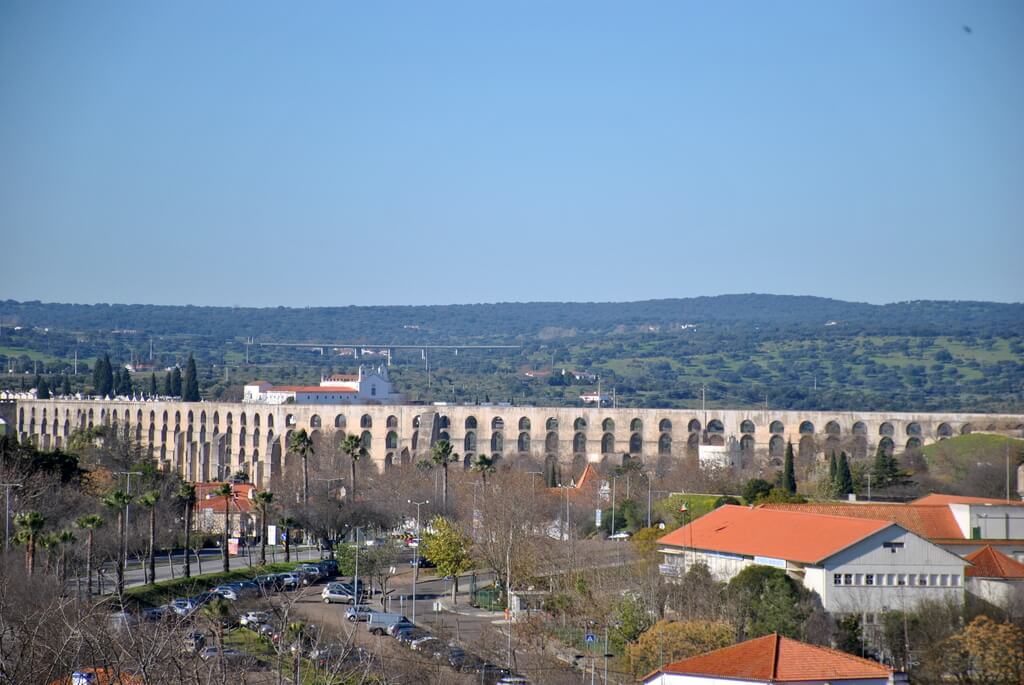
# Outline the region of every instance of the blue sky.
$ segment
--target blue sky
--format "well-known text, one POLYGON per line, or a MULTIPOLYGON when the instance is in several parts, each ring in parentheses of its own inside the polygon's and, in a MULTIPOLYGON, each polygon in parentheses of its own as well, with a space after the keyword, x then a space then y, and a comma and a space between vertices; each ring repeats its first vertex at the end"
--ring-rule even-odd
POLYGON ((742 292, 810 294, 877 303, 913 299, 1024 300, 1020 253, 1024 222, 1024 2, 1006 1, 690 2, 341 3, 177 2, 60 3, 0 0, 0 298, 53 301, 274 305, 408 304, 543 300, 618 301, 742 292))

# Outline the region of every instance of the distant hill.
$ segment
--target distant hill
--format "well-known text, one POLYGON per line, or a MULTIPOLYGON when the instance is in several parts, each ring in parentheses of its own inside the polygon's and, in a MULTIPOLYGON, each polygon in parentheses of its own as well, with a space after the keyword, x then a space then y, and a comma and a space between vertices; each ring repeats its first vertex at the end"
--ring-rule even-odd
POLYGON ((1011 496, 1016 498, 1016 467, 1024 458, 1024 440, 993 434, 974 433, 948 439, 926 446, 922 449, 929 476, 940 485, 940 490, 975 496, 1005 497, 1007 460, 1009 460, 1011 496))

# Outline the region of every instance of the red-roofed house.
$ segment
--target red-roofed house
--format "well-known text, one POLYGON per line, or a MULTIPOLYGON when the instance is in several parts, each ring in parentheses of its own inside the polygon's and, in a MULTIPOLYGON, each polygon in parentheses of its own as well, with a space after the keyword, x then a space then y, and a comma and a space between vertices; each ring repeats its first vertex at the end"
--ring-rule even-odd
POLYGON ((997 606, 1012 610, 1017 614, 1024 605, 1024 565, 991 546, 986 546, 967 555, 965 559, 972 564, 966 571, 967 578, 966 587, 969 592, 997 606))
POLYGON ((825 609, 832 613, 874 613, 913 607, 925 599, 962 601, 965 560, 888 520, 831 516, 805 512, 726 505, 659 539, 660 551, 665 555, 661 570, 664 575, 679 576, 693 563, 704 563, 715 578, 727 581, 749 565, 758 564, 780 568, 820 596, 825 609))
POLYGON ((876 662, 838 651, 808 644, 776 634, 772 634, 669 664, 643 678, 644 685, 720 685, 746 683, 758 683, 816 685, 839 683, 846 685, 883 685, 908 683, 907 675, 892 670, 876 662))
POLYGON ((263 381, 254 381, 245 385, 243 389, 243 402, 271 404, 344 404, 377 402, 382 403, 394 403, 404 401, 404 396, 394 392, 385 366, 363 368, 361 364, 357 374, 338 374, 322 377, 319 386, 273 386, 263 381))
MULTIPOLYGON (((196 493, 195 516, 194 523, 196 530, 208 533, 223 533, 224 528, 225 498, 212 493, 224 484, 217 482, 207 482, 203 483, 195 483, 196 493)), ((238 484, 232 483, 232 496, 228 508, 230 530, 229 535, 235 537, 243 537, 251 533, 259 526, 255 518, 257 514, 253 500, 256 490, 252 484, 244 483, 238 484)))

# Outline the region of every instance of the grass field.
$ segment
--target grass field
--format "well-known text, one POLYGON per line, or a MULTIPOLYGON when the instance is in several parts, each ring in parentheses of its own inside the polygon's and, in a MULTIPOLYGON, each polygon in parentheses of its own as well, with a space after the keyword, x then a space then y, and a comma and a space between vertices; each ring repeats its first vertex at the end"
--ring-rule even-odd
POLYGON ((983 464, 1004 464, 1008 455, 1011 467, 1015 467, 1024 455, 1024 440, 989 434, 974 433, 948 439, 926 446, 922 450, 931 476, 951 483, 960 481, 967 476, 971 469, 983 464))
POLYGON ((258 575, 269 573, 280 573, 292 570, 297 566, 298 562, 281 563, 268 564, 262 567, 248 567, 226 573, 221 572, 171 580, 161 581, 153 585, 138 586, 126 589, 124 595, 144 606, 157 606, 167 603, 176 598, 192 596, 224 583, 250 579, 258 575))

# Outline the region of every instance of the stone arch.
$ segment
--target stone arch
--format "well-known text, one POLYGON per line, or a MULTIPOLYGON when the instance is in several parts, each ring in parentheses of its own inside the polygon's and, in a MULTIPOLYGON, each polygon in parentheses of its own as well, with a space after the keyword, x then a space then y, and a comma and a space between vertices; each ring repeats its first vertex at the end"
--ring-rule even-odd
POLYGON ((817 446, 813 435, 809 434, 804 434, 800 439, 798 446, 798 451, 799 457, 803 460, 813 459, 816 455, 817 451, 817 446))
POLYGON ((227 412, 226 415, 226 425, 229 427, 233 425, 233 413, 231 412, 227 412))
POLYGON ((545 431, 557 431, 559 427, 559 423, 557 418, 553 417, 546 418, 545 427, 545 431))
POLYGON ((526 454, 530 452, 530 434, 525 431, 519 433, 517 444, 517 451, 522 454, 526 454))
POLYGON ((465 436, 464 441, 464 452, 469 453, 476 452, 476 435, 475 431, 468 431, 465 436))
POLYGON ((385 471, 389 470, 393 467, 394 455, 392 452, 388 452, 385 457, 384 466, 385 471))
POLYGON ((261 424, 261 419, 259 414, 254 412, 253 417, 253 427, 255 428, 259 428, 261 424))
POLYGON ((707 442, 706 444, 714 446, 725 446, 725 440, 723 434, 719 433, 709 433, 707 438, 707 442))
POLYGON ((614 420, 610 418, 605 418, 602 423, 602 431, 606 433, 614 432, 615 428, 615 424, 614 420))
POLYGON ((194 412, 190 409, 187 413, 186 418, 187 423, 190 427, 194 422, 194 412))
POLYGON ((672 439, 670 434, 666 432, 660 434, 658 444, 658 452, 659 456, 670 456, 672 452, 672 439))
POLYGON ((768 451, 769 453, 769 457, 780 457, 784 456, 785 448, 785 442, 782 436, 778 434, 773 434, 769 441, 768 451))
POLYGON ((389 415, 386 420, 386 428, 391 429, 398 429, 398 418, 394 415, 389 415))
POLYGON ((834 420, 830 420, 830 421, 826 423, 825 430, 826 435, 833 436, 838 436, 841 434, 841 430, 840 426, 838 422, 834 420))
POLYGON ((504 439, 503 432, 499 430, 492 431, 491 442, 491 452, 495 454, 499 454, 503 453, 504 447, 504 439))
POLYGON ((365 450, 370 451, 372 444, 372 433, 368 430, 364 430, 360 436, 360 440, 361 444, 365 450))
POLYGON ((659 432, 666 433, 671 433, 672 429, 672 422, 667 418, 662 418, 659 423, 659 432))
POLYGON ((953 430, 950 424, 943 422, 938 425, 936 432, 937 437, 941 439, 945 438, 952 437, 953 433, 953 430))
POLYGON ((587 443, 585 434, 581 432, 575 432, 573 439, 573 454, 586 454, 586 443, 587 443))
POLYGON ((687 428, 688 432, 693 433, 697 433, 701 431, 702 427, 701 422, 696 419, 691 419, 688 423, 687 428))
POLYGON ((920 448, 922 444, 921 438, 917 436, 912 436, 907 439, 906 445, 906 450, 916 449, 920 448))
POLYGON ((441 431, 438 435, 438 440, 443 441, 450 442, 451 440, 450 434, 446 431, 441 431))
POLYGON ((443 414, 439 416, 438 425, 440 429, 450 429, 450 420, 448 416, 443 414))
POLYGON ((372 418, 369 414, 363 414, 360 420, 360 429, 368 429, 372 428, 373 423, 372 418))
POLYGON ((834 456, 839 457, 841 450, 839 437, 835 435, 828 435, 825 442, 825 448, 824 452, 826 457, 834 456))
POLYGON ((748 433, 747 434, 743 434, 740 440, 740 447, 741 453, 748 456, 754 454, 755 444, 754 436, 748 433))
MULTIPOLYGON (((243 411, 239 416, 239 422, 240 426, 245 427, 247 424, 247 416, 243 411)), ((166 422, 167 419, 165 411, 164 421, 166 422)))
MULTIPOLYGON (((267 428, 274 428, 274 416, 271 412, 267 414, 266 422, 267 428)), ((294 425, 294 421, 290 415, 286 421, 286 425, 294 425)))
POLYGON ((966 435, 972 433, 974 429, 972 423, 966 423, 962 426, 960 431, 961 435, 966 435))
POLYGON ((888 437, 892 437, 896 434, 892 423, 888 422, 884 422, 880 424, 879 431, 880 436, 888 437))
POLYGON ((710 434, 724 434, 724 427, 723 422, 717 419, 713 419, 707 423, 707 432, 710 434))
POLYGON ((629 444, 629 454, 640 454, 642 451, 642 438, 640 432, 633 432, 630 437, 629 444))
POLYGON ((699 454, 700 436, 700 432, 695 432, 691 433, 688 433, 687 440, 687 452, 693 455, 699 454))
POLYGON ((805 420, 799 424, 799 434, 804 435, 813 435, 815 432, 815 428, 814 424, 810 421, 805 420))
POLYGON ((497 416, 492 419, 491 423, 491 427, 492 431, 500 431, 504 429, 504 421, 502 417, 497 416))
POLYGON ((408 448, 403 448, 400 453, 400 465, 407 465, 411 463, 411 457, 410 452, 408 448))
POLYGON ((892 438, 888 436, 883 436, 879 441, 878 446, 881 451, 888 456, 892 456, 894 452, 895 446, 894 442, 892 438))
POLYGON ((200 414, 200 423, 204 425, 207 421, 207 414, 205 410, 202 410, 200 414))
POLYGON ((614 452, 614 444, 615 442, 613 433, 603 433, 601 440, 601 453, 606 455, 614 452))
POLYGON ((345 415, 340 413, 335 416, 334 423, 334 427, 337 429, 345 429, 347 426, 347 421, 345 415))
POLYGON ((313 414, 310 418, 310 427, 314 429, 321 428, 322 426, 322 422, 321 417, 317 414, 313 414))
POLYGON ((252 435, 252 443, 254 447, 259 447, 260 441, 260 428, 254 428, 252 435))
POLYGON ((386 434, 385 443, 385 447, 390 450, 397 449, 398 445, 398 433, 395 431, 390 431, 386 434))
POLYGON ((518 423, 518 427, 520 431, 529 431, 531 428, 531 422, 529 418, 524 416, 519 419, 518 423))
POLYGON ((472 456, 468 454, 464 454, 462 461, 462 466, 464 471, 468 471, 472 465, 472 456))
POLYGON ((582 417, 578 417, 574 422, 574 431, 585 431, 587 428, 587 423, 586 419, 582 417))
POLYGON ((545 452, 550 455, 558 453, 558 435, 554 430, 547 433, 545 440, 545 452))
POLYGON ((743 434, 751 434, 755 433, 756 429, 754 422, 748 419, 746 419, 741 422, 740 427, 740 432, 743 434))
POLYGON ((852 426, 852 431, 853 435, 858 436, 867 436, 868 430, 866 424, 862 421, 856 421, 852 426))
POLYGON ((769 426, 769 433, 773 435, 780 435, 784 434, 784 425, 781 421, 777 420, 773 420, 769 426))
POLYGON ((905 431, 906 431, 907 436, 920 437, 922 432, 920 424, 916 422, 911 422, 906 425, 905 431))
POLYGON ((417 432, 420 427, 420 415, 415 415, 412 420, 412 429, 417 432))
POLYGON ((473 430, 477 429, 478 425, 477 419, 473 416, 470 416, 465 419, 464 426, 466 430, 473 430))

